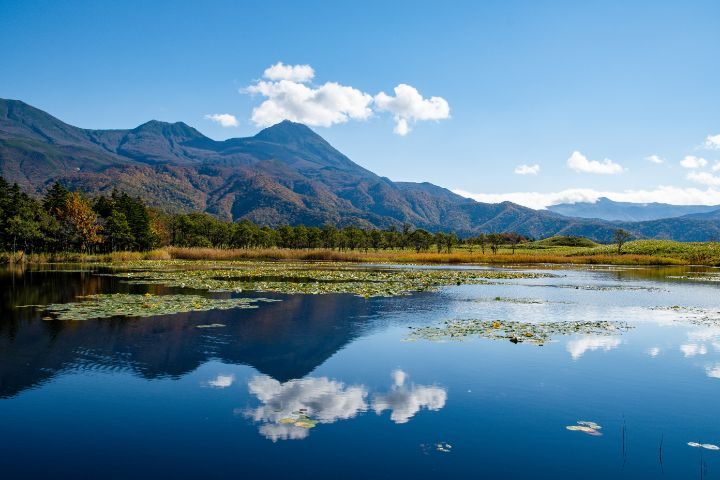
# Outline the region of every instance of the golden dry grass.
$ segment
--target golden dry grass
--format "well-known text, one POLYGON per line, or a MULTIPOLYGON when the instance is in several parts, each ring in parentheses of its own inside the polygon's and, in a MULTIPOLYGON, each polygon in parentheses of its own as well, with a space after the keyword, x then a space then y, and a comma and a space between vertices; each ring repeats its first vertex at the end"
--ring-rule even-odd
POLYGON ((366 253, 361 251, 338 251, 326 249, 293 250, 289 249, 233 249, 223 250, 207 248, 183 248, 171 247, 166 250, 172 259, 197 260, 241 260, 300 261, 334 261, 364 263, 407 263, 430 264, 599 264, 626 265, 680 265, 689 263, 682 259, 662 256, 631 254, 618 255, 614 254, 579 255, 575 252, 571 254, 557 254, 550 251, 527 253, 523 252, 497 254, 462 251, 453 253, 417 252, 404 250, 370 251, 366 253))
POLYGON ((147 252, 117 252, 93 255, 74 253, 46 254, 34 254, 26 255, 21 252, 0 254, 0 263, 121 263, 142 260, 173 260, 221 261, 242 260, 281 261, 316 261, 366 263, 434 264, 556 264, 631 265, 679 265, 694 264, 717 265, 717 259, 713 257, 705 261, 698 261, 698 257, 665 252, 653 254, 636 253, 616 254, 607 249, 569 248, 527 249, 519 250, 514 254, 508 249, 502 249, 498 254, 475 252, 471 253, 464 249, 458 249, 452 253, 423 252, 419 253, 410 250, 352 251, 341 251, 326 249, 305 249, 301 250, 276 248, 260 249, 224 249, 167 247, 147 252))

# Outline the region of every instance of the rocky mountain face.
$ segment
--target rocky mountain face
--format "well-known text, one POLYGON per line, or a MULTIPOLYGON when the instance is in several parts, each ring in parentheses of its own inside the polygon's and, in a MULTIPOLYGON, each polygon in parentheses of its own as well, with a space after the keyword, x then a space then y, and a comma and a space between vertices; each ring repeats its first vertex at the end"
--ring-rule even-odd
POLYGON ((261 131, 253 137, 214 141, 182 122, 174 123, 151 121, 130 130, 89 130, 71 126, 44 112, 17 100, 0 100, 0 175, 39 196, 56 180, 94 195, 118 188, 142 197, 150 204, 170 212, 204 211, 225 219, 248 219, 262 224, 349 225, 385 227, 407 223, 430 230, 453 230, 463 235, 494 231, 514 231, 534 237, 544 237, 556 234, 585 236, 601 241, 610 241, 614 228, 623 227, 639 237, 671 238, 678 240, 710 240, 720 238, 720 220, 712 217, 685 217, 660 221, 615 223, 598 219, 571 218, 549 211, 537 211, 508 202, 489 204, 476 202, 429 183, 394 182, 371 172, 353 162, 305 125, 285 121, 261 131))

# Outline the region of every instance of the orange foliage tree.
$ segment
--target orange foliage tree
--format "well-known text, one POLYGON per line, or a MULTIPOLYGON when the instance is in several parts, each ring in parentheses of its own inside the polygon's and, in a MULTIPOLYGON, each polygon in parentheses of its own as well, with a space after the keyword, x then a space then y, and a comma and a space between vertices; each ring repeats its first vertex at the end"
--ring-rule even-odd
POLYGON ((62 212, 63 220, 71 227, 78 239, 82 250, 88 253, 91 246, 102 242, 102 237, 99 235, 102 228, 98 223, 96 214, 87 200, 77 192, 71 192, 67 197, 62 212))

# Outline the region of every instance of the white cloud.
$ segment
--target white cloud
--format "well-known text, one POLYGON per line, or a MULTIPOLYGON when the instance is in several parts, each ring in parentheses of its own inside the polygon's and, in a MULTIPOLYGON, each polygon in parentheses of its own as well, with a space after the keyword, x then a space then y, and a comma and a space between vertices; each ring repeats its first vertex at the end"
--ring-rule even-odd
POLYGON ((712 149, 720 149, 720 134, 716 134, 718 135, 708 135, 704 144, 705 148, 712 149))
POLYGON ((720 379, 720 362, 719 364, 711 365, 706 367, 706 374, 708 377, 720 379))
POLYGON ((680 346, 680 349, 683 353, 685 357, 690 357, 698 355, 703 355, 707 354, 707 349, 705 345, 701 344, 684 344, 680 346))
POLYGON ((660 186, 651 190, 600 191, 592 189, 576 188, 547 193, 537 192, 483 193, 473 193, 458 189, 452 191, 457 194, 480 202, 495 203, 509 201, 532 208, 541 209, 562 203, 575 203, 586 202, 595 203, 599 198, 604 197, 621 202, 644 203, 658 202, 679 205, 720 205, 720 190, 712 188, 704 190, 696 188, 683 188, 671 186, 660 186))
POLYGON ((406 423, 419 411, 424 408, 434 411, 444 408, 447 398, 447 393, 443 388, 432 386, 412 385, 408 388, 405 384, 407 377, 406 373, 401 370, 397 370, 392 373, 394 383, 389 393, 376 395, 373 400, 372 405, 373 410, 379 415, 386 410, 391 410, 390 417, 392 421, 399 424, 406 423))
POLYGON ((712 166, 711 170, 714 171, 720 171, 720 161, 718 161, 712 166))
POLYGON ((657 155, 653 154, 646 157, 645 158, 646 161, 656 164, 660 164, 664 163, 665 160, 661 157, 657 155))
POLYGON ((592 351, 600 349, 607 351, 617 348, 621 344, 621 340, 616 337, 585 336, 568 342, 566 348, 574 360, 576 360, 583 356, 588 351, 592 351))
POLYGON ((316 88, 300 83, 288 80, 278 81, 259 81, 245 90, 250 93, 260 94, 268 99, 253 109, 251 120, 258 126, 270 126, 285 120, 289 120, 312 126, 321 126, 328 127, 335 124, 344 123, 351 119, 362 120, 369 118, 372 114, 371 106, 372 100, 371 96, 354 88, 330 82, 316 88))
POLYGON ((287 120, 302 123, 307 125, 328 127, 354 120, 366 120, 376 112, 388 112, 392 114, 396 124, 394 128, 395 133, 405 136, 410 132, 412 124, 418 121, 449 119, 449 106, 447 101, 440 97, 423 98, 415 88, 406 84, 401 84, 394 88, 395 97, 381 92, 374 96, 353 87, 332 82, 316 85, 310 83, 316 74, 310 65, 286 65, 281 62, 265 69, 264 78, 241 90, 242 93, 257 94, 266 99, 252 111, 251 119, 256 125, 265 127, 287 120))
POLYGON ((687 173, 687 179, 692 181, 698 183, 709 186, 720 186, 720 176, 716 176, 710 173, 706 172, 693 172, 695 171, 687 173))
POLYGON ((207 382, 209 386, 216 388, 227 388, 233 385, 235 380, 235 376, 231 374, 232 375, 224 375, 220 374, 216 378, 211 380, 207 382))
POLYGON ((540 166, 537 164, 529 165, 523 164, 518 166, 514 169, 514 173, 520 175, 537 175, 540 170, 540 166))
POLYGON ((227 128, 228 127, 238 127, 239 123, 236 117, 230 114, 225 113, 223 114, 209 114, 205 115, 205 119, 207 119, 219 124, 223 127, 227 128))
POLYGON ((574 171, 582 173, 603 174, 618 174, 623 172, 623 167, 609 159, 605 159, 602 161, 590 160, 579 151, 574 151, 568 159, 567 162, 567 166, 574 171))
POLYGON ((707 164, 707 160, 701 157, 691 155, 687 155, 681 160, 680 165, 685 168, 690 169, 704 168, 707 164))
POLYGON ((396 122, 394 132, 404 137, 411 129, 408 123, 424 120, 440 120, 449 118, 450 111, 448 102, 441 97, 434 96, 427 99, 422 97, 416 88, 406 84, 400 84, 394 88, 395 97, 381 92, 374 97, 375 105, 378 111, 386 111, 392 113, 396 122))
POLYGON ((303 83, 308 82, 314 78, 315 74, 314 69, 309 65, 286 65, 280 62, 265 69, 263 76, 268 79, 273 81, 286 80, 303 83))

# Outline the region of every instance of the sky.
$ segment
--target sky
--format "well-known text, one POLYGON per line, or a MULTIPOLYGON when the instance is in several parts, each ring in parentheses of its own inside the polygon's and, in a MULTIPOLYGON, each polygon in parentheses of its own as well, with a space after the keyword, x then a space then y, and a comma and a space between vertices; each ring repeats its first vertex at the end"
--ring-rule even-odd
POLYGON ((537 209, 566 201, 594 200, 601 196, 624 201, 720 205, 720 1, 454 1, 450 2, 396 1, 329 2, 299 1, 69 1, 0 0, 0 97, 22 100, 71 124, 86 128, 132 128, 151 119, 185 122, 213 139, 249 136, 285 118, 306 123, 358 164, 395 181, 428 181, 482 201, 512 200, 537 209))

